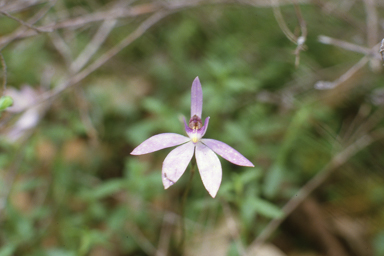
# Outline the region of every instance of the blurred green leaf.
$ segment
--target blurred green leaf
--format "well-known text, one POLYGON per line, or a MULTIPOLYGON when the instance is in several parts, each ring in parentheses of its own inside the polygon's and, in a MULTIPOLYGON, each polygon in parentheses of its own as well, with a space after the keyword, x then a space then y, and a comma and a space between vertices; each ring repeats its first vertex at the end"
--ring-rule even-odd
POLYGON ((14 244, 8 244, 6 245, 0 249, 0 256, 9 256, 14 255, 14 253, 16 249, 16 245, 14 244))
POLYGON ((249 206, 254 208, 256 212, 266 217, 273 218, 279 218, 283 217, 283 213, 280 208, 273 204, 268 201, 264 200, 260 198, 253 198, 255 199, 249 201, 250 205, 249 206))
POLYGON ((284 169, 279 163, 275 163, 267 172, 264 182, 263 187, 263 191, 265 195, 269 198, 271 198, 275 196, 280 189, 280 185, 284 178, 284 169))
POLYGON ((375 256, 379 256, 384 254, 384 231, 381 231, 381 232, 377 234, 373 241, 373 245, 374 253, 375 256))
POLYGON ((13 105, 13 99, 9 96, 1 96, 0 101, 0 111, 2 111, 9 107, 13 105))
POLYGON ((82 193, 82 195, 85 199, 90 200, 98 200, 114 194, 123 189, 125 184, 125 181, 121 179, 116 179, 114 180, 109 180, 93 188, 82 193))
POLYGON ((61 249, 49 249, 48 251, 47 249, 46 255, 49 256, 77 256, 77 254, 75 252, 67 250, 61 249))
POLYGON ((92 247, 99 244, 106 244, 107 242, 108 235, 104 232, 97 230, 83 230, 81 238, 80 246, 78 255, 87 255, 92 247))

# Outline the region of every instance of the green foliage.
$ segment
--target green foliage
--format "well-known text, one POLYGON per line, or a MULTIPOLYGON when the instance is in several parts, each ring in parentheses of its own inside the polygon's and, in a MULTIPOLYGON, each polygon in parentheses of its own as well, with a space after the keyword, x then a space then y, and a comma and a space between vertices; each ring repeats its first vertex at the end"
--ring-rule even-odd
MULTIPOLYGON (((45 110, 38 105, 42 120, 28 132, 27 140, 15 143, 6 140, 24 113, 12 114, 6 111, 13 101, 9 96, 1 96, 0 103, 2 137, 0 141, 0 255, 46 255, 50 256, 95 255, 152 255, 164 240, 169 239, 169 253, 178 256, 179 224, 182 198, 189 178, 190 167, 176 184, 164 191, 161 176, 162 162, 172 148, 141 156, 133 156, 128 153, 150 136, 165 132, 184 133, 182 116, 190 117, 190 84, 197 75, 203 84, 204 102, 203 116, 211 117, 206 136, 229 144, 254 163, 256 168, 236 166, 220 158, 223 170, 222 183, 216 199, 211 199, 205 190, 198 174, 194 176, 185 208, 187 246, 194 247, 204 233, 221 234, 220 224, 234 218, 239 235, 222 235, 238 240, 227 242, 227 255, 239 255, 238 242, 247 247, 271 220, 285 217, 282 207, 307 182, 326 167, 336 154, 345 149, 364 134, 373 131, 372 139, 380 138, 383 124, 381 90, 384 80, 381 74, 365 69, 334 90, 323 91, 312 89, 318 80, 334 81, 363 56, 319 43, 316 36, 323 34, 354 42, 364 41, 365 32, 354 27, 365 21, 360 9, 355 7, 343 16, 325 14, 323 8, 309 4, 300 6, 308 28, 307 50, 300 53, 300 65, 295 69, 293 52, 296 46, 289 41, 279 27, 270 8, 215 4, 178 10, 156 24, 143 35, 75 86, 80 88, 66 90, 57 97, 49 99, 45 110), (231 210, 230 217, 223 209, 224 202, 231 210), (346 21, 351 18, 356 21, 353 26, 346 21)), ((12 42, 1 50, 7 65, 8 86, 20 88, 25 84, 31 85, 39 94, 57 87, 63 79, 73 77, 68 64, 79 56, 96 33, 100 22, 91 22, 79 27, 63 28, 51 33, 42 33, 12 42)), ((313 194, 328 211, 345 212, 351 205, 341 206, 352 189, 358 206, 352 218, 358 220, 367 213, 383 228, 382 144, 378 142, 351 158, 348 165, 313 194), (351 180, 358 181, 351 189, 351 180)), ((47 20, 41 19, 37 24, 108 10, 111 3, 104 1, 66 0, 50 8, 47 20)), ((151 1, 133 1, 132 5, 145 5, 135 11, 145 12, 133 18, 120 18, 115 28, 92 58, 91 62, 116 45, 146 17, 151 1)), ((384 240, 380 227, 368 227, 375 255, 382 255, 384 240)), ((289 27, 296 33, 299 29, 294 6, 281 7, 289 27)), ((15 21, 1 16, 0 37, 6 36, 22 26, 15 21)), ((35 15, 40 5, 19 13, 26 19, 35 15)), ((283 240, 289 241, 282 230, 279 234, 283 240)))
POLYGON ((1 96, 0 101, 0 111, 3 111, 9 107, 13 105, 13 99, 9 96, 1 96))

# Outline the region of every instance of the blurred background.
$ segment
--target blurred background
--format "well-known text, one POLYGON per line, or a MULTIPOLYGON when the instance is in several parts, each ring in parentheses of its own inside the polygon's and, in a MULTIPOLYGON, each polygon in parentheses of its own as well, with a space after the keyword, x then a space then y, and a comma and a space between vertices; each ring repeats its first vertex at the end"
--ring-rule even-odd
POLYGON ((113 0, 0 0, 1 95, 13 97, 13 107, 1 106, 0 134, 0 256, 18 255, 77 256, 170 255, 347 256, 384 256, 384 88, 383 63, 380 48, 384 33, 384 3, 380 0, 181 0, 177 1, 113 0), (206 136, 229 144, 254 163, 254 168, 236 166, 222 159, 223 179, 217 198, 212 199, 204 188, 198 174, 194 176, 182 216, 182 199, 189 176, 189 168, 176 184, 164 191, 161 179, 162 161, 171 150, 167 149, 141 156, 131 156, 129 152, 150 136, 164 132, 185 133, 181 117, 190 115, 190 87, 196 75, 201 80, 204 96, 203 117, 211 116, 206 136))

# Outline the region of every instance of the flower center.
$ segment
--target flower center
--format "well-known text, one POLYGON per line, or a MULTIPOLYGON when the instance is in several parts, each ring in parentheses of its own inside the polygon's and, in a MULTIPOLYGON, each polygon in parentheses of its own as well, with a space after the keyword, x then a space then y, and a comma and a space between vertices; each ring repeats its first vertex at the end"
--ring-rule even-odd
POLYGON ((194 130, 200 129, 202 126, 202 122, 200 118, 196 115, 192 116, 189 122, 189 126, 188 124, 189 128, 190 128, 194 130))
POLYGON ((193 143, 197 143, 200 138, 199 137, 197 133, 198 130, 203 126, 202 123, 201 119, 196 115, 195 115, 190 119, 189 124, 189 128, 193 129, 192 136, 190 136, 193 142, 193 143))

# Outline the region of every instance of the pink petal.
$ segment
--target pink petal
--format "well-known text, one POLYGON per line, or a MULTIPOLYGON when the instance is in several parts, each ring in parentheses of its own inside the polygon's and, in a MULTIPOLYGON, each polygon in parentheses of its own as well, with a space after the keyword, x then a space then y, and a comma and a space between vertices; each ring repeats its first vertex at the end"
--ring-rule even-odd
POLYGON ((215 197, 217 193, 221 183, 222 177, 222 170, 220 161, 216 154, 208 147, 201 143, 197 143, 195 152, 197 164, 202 181, 206 189, 213 198, 215 197))
POLYGON ((228 145, 220 141, 212 139, 202 139, 201 142, 203 143, 211 149, 216 153, 225 159, 237 165, 244 166, 254 167, 254 165, 247 159, 237 151, 228 145))
POLYGON ((204 136, 208 127, 208 125, 210 117, 207 117, 205 120, 204 126, 197 131, 199 132, 201 137, 200 138, 204 136))
POLYGON ((149 153, 160 150, 166 148, 175 146, 186 142, 190 140, 188 137, 181 135, 173 133, 163 133, 151 137, 142 143, 131 152, 132 155, 140 155, 149 153))
POLYGON ((203 97, 201 84, 198 77, 196 77, 193 82, 192 84, 191 93, 191 116, 192 118, 195 114, 196 115, 200 118, 201 118, 202 112, 203 97))
POLYGON ((174 149, 168 154, 163 163, 162 172, 162 179, 165 190, 172 185, 177 182, 177 181, 182 175, 185 171, 193 155, 195 146, 191 141, 178 147, 174 149))

